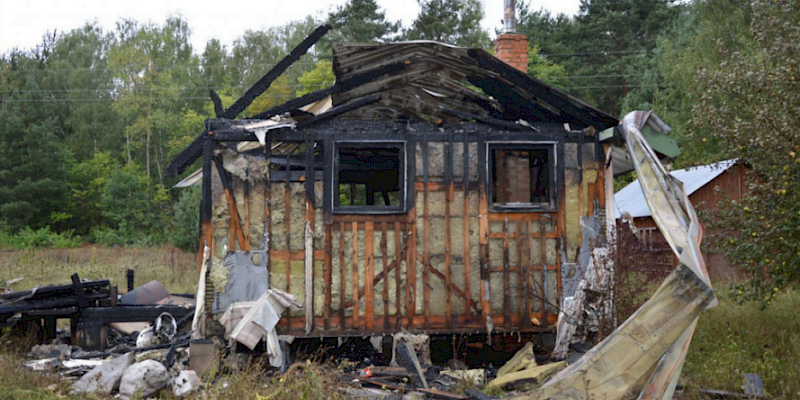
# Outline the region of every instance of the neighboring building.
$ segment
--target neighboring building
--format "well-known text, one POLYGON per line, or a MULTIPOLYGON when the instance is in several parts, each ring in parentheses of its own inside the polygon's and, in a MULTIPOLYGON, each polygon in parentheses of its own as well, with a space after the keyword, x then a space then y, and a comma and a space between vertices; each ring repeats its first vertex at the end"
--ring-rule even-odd
MULTIPOLYGON (((734 159, 711 164, 673 171, 669 173, 683 183, 690 200, 700 215, 700 219, 704 227, 709 225, 703 221, 709 217, 703 211, 715 210, 719 202, 725 199, 739 200, 747 190, 746 177, 749 167, 734 159)), ((637 179, 614 195, 615 207, 615 217, 619 223, 624 219, 631 221, 637 230, 636 236, 644 247, 653 253, 663 254, 669 262, 663 267, 669 272, 678 262, 654 222, 637 179)), ((714 279, 734 280, 742 277, 742 271, 729 265, 726 256, 705 251, 706 267, 714 279)), ((705 228, 704 233, 705 241, 717 233, 705 228)), ((658 260, 657 256, 651 260, 658 260)))

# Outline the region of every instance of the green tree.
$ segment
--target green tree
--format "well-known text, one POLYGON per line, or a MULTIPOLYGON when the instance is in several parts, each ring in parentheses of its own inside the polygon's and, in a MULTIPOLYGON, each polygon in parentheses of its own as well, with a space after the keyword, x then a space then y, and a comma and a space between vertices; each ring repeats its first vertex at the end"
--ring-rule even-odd
POLYGON ((547 58, 547 57, 540 54, 538 46, 534 45, 529 47, 528 56, 528 74, 534 77, 557 87, 564 87, 567 83, 567 73, 563 66, 554 63, 547 58))
POLYGON ((405 40, 431 40, 464 47, 470 47, 488 49, 491 45, 488 33, 480 27, 480 23, 484 16, 483 6, 479 0, 418 0, 421 9, 411 26, 402 33, 405 40))
POLYGON ((653 67, 648 73, 657 83, 635 89, 625 101, 625 109, 644 108, 649 100, 652 107, 673 129, 672 133, 681 145, 682 155, 677 161, 678 166, 688 166, 718 161, 726 157, 718 137, 707 129, 692 123, 693 109, 707 90, 707 80, 697 76, 700 71, 716 67, 729 57, 720 50, 735 48, 743 50, 754 47, 750 26, 752 18, 752 8, 749 0, 709 0, 692 4, 688 12, 678 17, 674 26, 659 38, 657 47, 653 54, 653 67))
MULTIPOLYGON (((50 114, 47 100, 32 76, 28 76, 24 85, 4 94, 0 115, 0 223, 14 233, 27 226, 35 230, 60 222, 65 210, 64 200, 67 193, 65 174, 67 154, 59 142, 57 133, 59 129, 58 119, 50 114)), ((26 55, 18 54, 12 57, 17 58, 16 63, 30 66, 33 60, 26 55)))
POLYGON ((72 164, 67 172, 67 181, 70 192, 69 200, 67 201, 70 219, 68 221, 71 228, 77 235, 86 235, 95 227, 108 225, 104 219, 101 199, 107 183, 115 170, 119 168, 119 162, 108 152, 99 151, 94 153, 92 157, 77 163, 72 164))
POLYGON ((188 252, 196 252, 198 247, 199 215, 200 197, 201 193, 199 185, 193 187, 182 189, 177 201, 173 206, 173 214, 171 219, 173 230, 169 238, 171 244, 176 247, 188 252))
POLYGON ((169 198, 167 190, 152 181, 136 163, 130 163, 120 168, 117 168, 107 181, 101 196, 102 212, 109 227, 115 231, 115 236, 123 243, 149 244, 163 241, 164 227, 169 226, 166 216, 169 198))
POLYGON ((552 16, 548 11, 530 11, 528 3, 520 3, 518 31, 527 35, 533 44, 538 45, 542 53, 564 67, 569 75, 569 84, 564 88, 570 93, 614 115, 621 115, 623 111, 623 99, 633 90, 649 83, 646 72, 650 66, 651 53, 656 46, 656 40, 665 30, 673 25, 675 20, 688 6, 675 0, 581 0, 578 14, 571 20, 563 15, 552 16))
POLYGON ((226 66, 229 56, 226 50, 219 40, 215 39, 209 40, 201 57, 200 63, 201 73, 200 77, 203 89, 213 89, 217 91, 225 90, 228 83, 228 78, 226 72, 226 66))
POLYGON ((90 158, 95 151, 110 151, 117 155, 121 153, 122 125, 112 110, 114 86, 112 73, 108 68, 108 53, 112 38, 95 23, 86 25, 60 36, 54 44, 41 73, 40 86, 50 95, 48 101, 57 106, 53 111, 58 115, 65 143, 78 161, 90 158))
POLYGON ((301 96, 305 94, 320 90, 330 86, 334 83, 335 79, 332 69, 332 62, 325 60, 317 61, 315 68, 306 72, 298 78, 298 82, 303 86, 297 90, 297 96, 301 96))
MULTIPOLYGON (((281 26, 258 31, 247 30, 240 38, 235 40, 229 61, 226 65, 226 70, 230 77, 231 86, 237 86, 236 90, 231 90, 226 93, 236 98, 241 95, 282 59, 296 46, 306 38, 320 23, 312 17, 299 21, 293 21, 281 26)), ((306 54, 295 63, 277 80, 272 84, 269 90, 258 99, 244 112, 243 116, 252 115, 257 111, 267 110, 269 104, 277 105, 291 98, 298 87, 297 78, 314 67, 314 58, 312 54, 306 54)), ((223 102, 226 107, 231 105, 223 102)))
MULTIPOLYGON (((800 94, 797 83, 800 79, 800 27, 796 22, 800 17, 800 6, 795 2, 767 0, 751 0, 752 19, 749 25, 741 28, 749 31, 753 43, 743 45, 739 32, 726 32, 727 39, 717 41, 723 61, 711 67, 701 70, 696 79, 707 83, 705 90, 694 110, 693 124, 716 138, 727 156, 740 158, 751 166, 754 175, 749 183, 750 193, 740 201, 731 202, 715 226, 736 234, 726 235, 715 242, 726 251, 732 264, 748 268, 752 275, 752 280, 738 289, 742 298, 758 300, 767 305, 780 289, 800 281, 800 178, 800 130, 800 94)), ((704 19, 718 14, 719 9, 709 9, 703 15, 704 19)), ((720 23, 707 18, 705 23, 720 23)), ((724 5, 728 2, 710 2, 724 5)))
POLYGON ((125 124, 125 146, 128 162, 138 161, 142 164, 148 177, 156 176, 161 185, 166 184, 163 167, 168 161, 165 156, 166 146, 175 130, 181 110, 188 105, 186 88, 197 68, 197 58, 193 55, 189 39, 189 28, 185 21, 173 16, 168 18, 162 27, 151 24, 141 26, 135 21, 125 20, 119 23, 117 29, 117 42, 111 51, 109 66, 114 70, 118 83, 116 88, 118 95, 112 107, 125 124))
POLYGON ((320 40, 316 47, 320 58, 329 58, 331 54, 331 44, 341 42, 383 42, 392 40, 398 35, 401 25, 399 21, 394 22, 386 20, 385 11, 380 10, 375 0, 348 0, 346 4, 337 7, 335 11, 328 14, 326 23, 332 26, 332 30, 320 40))

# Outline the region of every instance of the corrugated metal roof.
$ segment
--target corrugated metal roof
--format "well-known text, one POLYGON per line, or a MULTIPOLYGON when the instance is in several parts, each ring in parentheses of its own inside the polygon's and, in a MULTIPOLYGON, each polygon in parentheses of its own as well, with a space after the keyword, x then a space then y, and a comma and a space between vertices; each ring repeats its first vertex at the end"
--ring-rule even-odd
MULTIPOLYGON (((712 164, 673 171, 669 173, 684 184, 684 188, 687 194, 690 195, 704 186, 735 164, 738 159, 731 159, 712 164)), ((650 217, 651 213, 646 202, 638 179, 619 191, 614 195, 615 207, 615 218, 620 218, 623 212, 628 212, 633 218, 642 217, 650 217)))

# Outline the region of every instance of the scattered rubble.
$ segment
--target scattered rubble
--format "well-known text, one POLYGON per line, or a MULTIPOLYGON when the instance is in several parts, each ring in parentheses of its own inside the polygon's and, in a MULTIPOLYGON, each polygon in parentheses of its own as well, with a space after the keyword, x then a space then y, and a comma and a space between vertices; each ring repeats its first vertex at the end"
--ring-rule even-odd
POLYGON ((124 372, 134 361, 134 353, 130 352, 106 362, 96 367, 72 385, 71 390, 73 394, 87 394, 91 393, 108 395, 114 390, 118 388, 124 372))
POLYGON ((170 378, 167 370, 165 366, 157 361, 153 360, 146 360, 131 365, 126 368, 122 376, 119 388, 120 395, 124 400, 128 400, 135 395, 141 398, 145 398, 153 394, 166 386, 170 378))

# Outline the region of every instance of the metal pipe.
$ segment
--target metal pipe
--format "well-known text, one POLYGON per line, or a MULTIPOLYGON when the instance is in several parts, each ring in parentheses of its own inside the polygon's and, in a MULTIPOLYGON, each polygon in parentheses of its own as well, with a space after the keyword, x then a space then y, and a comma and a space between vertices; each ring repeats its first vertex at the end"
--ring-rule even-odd
POLYGON ((504 0, 504 33, 516 33, 516 23, 515 6, 516 0, 504 0))

